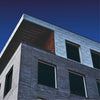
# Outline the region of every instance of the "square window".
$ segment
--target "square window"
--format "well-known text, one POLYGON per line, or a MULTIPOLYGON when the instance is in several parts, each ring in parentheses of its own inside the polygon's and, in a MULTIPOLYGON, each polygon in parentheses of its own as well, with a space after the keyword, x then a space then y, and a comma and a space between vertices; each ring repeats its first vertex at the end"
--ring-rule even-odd
POLYGON ((46 85, 47 86, 51 87, 56 88, 56 85, 55 82, 56 84, 55 79, 55 69, 56 67, 52 65, 46 63, 40 62, 38 62, 38 84, 46 85))
POLYGON ((70 90, 72 94, 75 94, 81 96, 85 96, 83 97, 87 96, 85 94, 85 90, 86 88, 84 82, 85 84, 84 79, 84 77, 78 74, 71 72, 69 72, 69 76, 70 86, 70 90))
POLYGON ((93 62, 93 66, 98 69, 100 69, 100 53, 94 52, 96 51, 91 51, 92 60, 93 62))
POLYGON ((99 96, 100 96, 100 81, 97 81, 97 84, 99 96))
POLYGON ((5 85, 4 92, 4 96, 7 95, 8 92, 10 91, 12 83, 12 78, 13 68, 11 68, 11 69, 6 76, 5 85))
POLYGON ((78 62, 80 62, 79 47, 79 45, 68 42, 66 42, 66 48, 67 54, 67 58, 74 60, 78 62))

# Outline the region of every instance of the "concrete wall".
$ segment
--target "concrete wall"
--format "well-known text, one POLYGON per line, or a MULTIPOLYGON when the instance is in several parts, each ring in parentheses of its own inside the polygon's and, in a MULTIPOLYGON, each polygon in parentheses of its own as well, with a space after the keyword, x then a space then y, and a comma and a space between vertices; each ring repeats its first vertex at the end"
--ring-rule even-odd
POLYGON ((37 100, 38 97, 44 98, 48 100, 99 100, 100 98, 98 92, 97 86, 96 83, 96 79, 100 80, 100 71, 95 69, 90 68, 75 62, 69 60, 44 51, 38 49, 27 45, 26 44, 22 44, 21 62, 20 76, 18 96, 18 100, 37 100), (37 85, 38 75, 38 62, 39 60, 46 61, 44 62, 50 63, 56 65, 56 74, 57 88, 53 88, 46 86, 38 84, 37 85), (83 75, 84 75, 86 84, 87 96, 88 97, 81 97, 70 93, 69 78, 69 70, 73 71, 74 72, 79 73, 83 75))
POLYGON ((7 65, 0 76, 0 82, 1 86, 0 91, 0 100, 19 100, 17 99, 18 97, 18 88, 19 78, 20 64, 21 50, 21 44, 14 54, 13 57, 12 57, 7 65), (7 74, 10 70, 12 67, 13 65, 13 71, 12 82, 12 86, 9 92, 8 93, 4 98, 3 94, 4 95, 5 79, 7 74))
POLYGON ((100 52, 100 43, 98 43, 83 37, 71 32, 62 30, 56 30, 55 33, 55 50, 57 55, 62 57, 67 58, 66 49, 66 41, 71 41, 69 42, 75 43, 81 46, 80 47, 79 50, 80 48, 80 52, 81 64, 82 64, 86 65, 90 67, 94 67, 93 66, 91 55, 91 50, 93 50, 99 52, 100 52))

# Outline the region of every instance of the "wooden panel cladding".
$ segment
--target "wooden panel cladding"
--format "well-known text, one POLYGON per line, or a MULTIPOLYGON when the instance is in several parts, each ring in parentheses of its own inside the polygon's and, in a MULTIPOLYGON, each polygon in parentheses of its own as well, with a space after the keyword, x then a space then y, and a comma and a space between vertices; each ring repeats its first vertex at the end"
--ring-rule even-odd
POLYGON ((43 44, 43 49, 44 49, 50 52, 55 54, 54 39, 54 32, 51 32, 51 33, 47 39, 44 45, 43 44))
POLYGON ((22 33, 21 39, 23 43, 24 42, 28 44, 37 48, 45 50, 52 53, 55 53, 54 44, 54 31, 47 28, 33 23, 26 21, 24 21, 20 28, 19 33, 22 33))

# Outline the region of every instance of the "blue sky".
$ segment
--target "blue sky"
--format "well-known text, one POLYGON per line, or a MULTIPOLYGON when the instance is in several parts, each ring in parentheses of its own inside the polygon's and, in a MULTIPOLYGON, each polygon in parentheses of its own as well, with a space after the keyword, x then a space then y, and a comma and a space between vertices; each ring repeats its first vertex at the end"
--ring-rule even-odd
POLYGON ((39 18, 48 22, 66 29, 81 35, 98 42, 100 42, 100 8, 100 4, 99 0, 0 0, 0 51, 2 50, 7 41, 9 37, 13 31, 15 27, 23 13, 25 13, 35 17, 39 18))

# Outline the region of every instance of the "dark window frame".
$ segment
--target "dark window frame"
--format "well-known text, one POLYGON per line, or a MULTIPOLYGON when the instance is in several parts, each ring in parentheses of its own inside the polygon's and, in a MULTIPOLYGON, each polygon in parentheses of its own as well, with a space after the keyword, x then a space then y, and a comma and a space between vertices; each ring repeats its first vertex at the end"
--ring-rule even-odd
POLYGON ((8 94, 12 87, 12 83, 13 73, 13 65, 6 75, 5 80, 4 93, 4 97, 8 94), (11 76, 10 77, 10 75, 11 75, 11 76), (9 84, 9 82, 10 82, 10 83, 9 84))
MULTIPOLYGON (((39 68, 39 63, 45 64, 46 65, 54 68, 54 80, 56 81, 54 82, 55 84, 54 84, 54 87, 43 84, 42 84, 38 82, 39 80, 37 80, 37 84, 43 85, 51 88, 55 88, 56 89, 57 88, 57 77, 56 77, 57 76, 56 70, 58 70, 56 69, 56 65, 49 63, 45 61, 42 61, 42 60, 38 60, 38 68, 39 68)), ((39 78, 39 72, 38 72, 38 78, 37 79, 39 78)), ((40 71, 38 70, 38 71, 40 71)))
MULTIPOLYGON (((94 56, 99 56, 100 57, 100 52, 94 51, 95 50, 90 50, 91 52, 91 56, 93 67, 97 69, 100 69, 100 61, 99 61, 95 63, 93 56, 96 55, 94 56), (99 63, 99 65, 97 66, 94 64, 99 63)), ((99 59, 100 59, 100 58, 99 58, 99 59)))
POLYGON ((66 40, 65 44, 66 42, 65 46, 66 44, 66 54, 68 59, 75 61, 79 63, 81 63, 81 58, 80 45, 77 44, 70 41, 66 40), (78 51, 77 52, 78 55, 76 59, 74 58, 72 58, 68 57, 68 50, 67 45, 69 45, 73 47, 77 48, 78 51))
POLYGON ((87 92, 87 87, 86 82, 85 75, 81 74, 80 73, 69 70, 69 84, 71 85, 70 80, 70 73, 74 75, 82 77, 83 84, 84 88, 84 96, 77 94, 71 92, 71 86, 70 87, 70 93, 75 95, 87 98, 88 97, 87 92))

